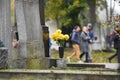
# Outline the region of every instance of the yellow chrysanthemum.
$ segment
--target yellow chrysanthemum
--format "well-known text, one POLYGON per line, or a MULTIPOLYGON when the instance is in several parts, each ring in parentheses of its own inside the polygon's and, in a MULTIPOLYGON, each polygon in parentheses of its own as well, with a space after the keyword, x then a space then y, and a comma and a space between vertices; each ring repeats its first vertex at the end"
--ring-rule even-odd
POLYGON ((56 38, 56 34, 54 32, 52 35, 52 38, 55 42, 56 38))
POLYGON ((55 33, 61 34, 62 32, 59 28, 58 31, 57 29, 55 33))
POLYGON ((57 31, 52 34, 52 38, 55 42, 56 40, 56 43, 60 45, 64 45, 65 40, 68 40, 69 38, 69 36, 67 34, 63 35, 61 30, 59 29, 57 30, 55 30, 57 31))
POLYGON ((69 37, 66 33, 64 37, 65 37, 65 40, 68 40, 69 38, 69 37))
POLYGON ((62 34, 58 35, 60 40, 64 40, 64 36, 65 35, 62 34))

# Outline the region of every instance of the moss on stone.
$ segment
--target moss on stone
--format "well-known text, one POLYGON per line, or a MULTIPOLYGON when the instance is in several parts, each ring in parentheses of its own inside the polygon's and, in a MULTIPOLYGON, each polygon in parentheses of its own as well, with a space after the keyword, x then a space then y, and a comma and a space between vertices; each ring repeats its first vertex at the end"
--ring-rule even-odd
POLYGON ((28 69, 39 69, 40 68, 39 59, 28 59, 27 62, 28 69))

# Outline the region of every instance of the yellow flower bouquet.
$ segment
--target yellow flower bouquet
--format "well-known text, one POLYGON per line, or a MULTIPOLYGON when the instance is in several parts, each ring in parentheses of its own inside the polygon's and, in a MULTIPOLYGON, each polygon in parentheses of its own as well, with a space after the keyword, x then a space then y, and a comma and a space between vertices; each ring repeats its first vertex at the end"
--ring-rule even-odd
POLYGON ((64 46, 65 41, 69 39, 69 35, 65 34, 65 35, 61 33, 63 32, 59 29, 55 31, 52 35, 52 40, 57 42, 55 43, 58 44, 60 46, 64 46))

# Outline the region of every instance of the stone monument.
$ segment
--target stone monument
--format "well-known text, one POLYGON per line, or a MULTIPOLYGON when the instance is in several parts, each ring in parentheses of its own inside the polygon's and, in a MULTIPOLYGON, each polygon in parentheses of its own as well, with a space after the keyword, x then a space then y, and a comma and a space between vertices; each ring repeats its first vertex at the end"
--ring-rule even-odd
POLYGON ((18 33, 19 33, 19 43, 18 58, 19 58, 17 63, 19 64, 18 67, 21 68, 27 68, 34 69, 32 68, 37 69, 41 69, 45 68, 46 64, 45 58, 43 39, 43 33, 40 19, 39 10, 39 0, 15 0, 16 17, 18 33))
POLYGON ((12 59, 11 54, 12 47, 11 44, 12 41, 11 36, 11 25, 10 21, 11 23, 10 18, 10 0, 0 0, 0 40, 4 42, 5 46, 8 50, 8 62, 10 66, 11 62, 11 57, 12 59))

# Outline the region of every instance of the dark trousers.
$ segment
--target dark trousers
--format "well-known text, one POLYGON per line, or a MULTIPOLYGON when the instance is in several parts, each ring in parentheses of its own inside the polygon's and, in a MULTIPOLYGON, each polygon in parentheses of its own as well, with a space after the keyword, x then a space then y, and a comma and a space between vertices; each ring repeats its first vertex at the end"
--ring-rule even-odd
POLYGON ((120 48, 116 49, 116 53, 109 57, 110 63, 112 59, 117 56, 118 63, 120 63, 120 49, 118 49, 120 48))
POLYGON ((86 56, 85 62, 90 62, 90 60, 88 58, 88 52, 83 52, 80 56, 80 60, 85 54, 86 56))
POLYGON ((117 56, 117 52, 108 58, 111 60, 115 57, 117 56))
POLYGON ((118 59, 118 63, 120 63, 120 48, 118 48, 117 51, 118 59))

